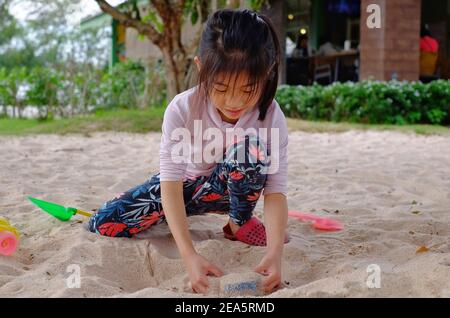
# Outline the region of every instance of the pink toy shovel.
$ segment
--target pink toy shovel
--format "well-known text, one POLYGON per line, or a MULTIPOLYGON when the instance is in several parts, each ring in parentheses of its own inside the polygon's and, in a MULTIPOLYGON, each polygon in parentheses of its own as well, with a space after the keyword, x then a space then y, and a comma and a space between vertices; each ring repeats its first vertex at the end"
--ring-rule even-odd
POLYGON ((339 222, 335 220, 323 217, 320 217, 316 215, 312 214, 305 213, 298 211, 290 211, 289 210, 288 215, 297 219, 301 221, 306 222, 312 221, 313 223, 313 227, 318 230, 327 231, 339 231, 343 229, 343 225, 339 222))

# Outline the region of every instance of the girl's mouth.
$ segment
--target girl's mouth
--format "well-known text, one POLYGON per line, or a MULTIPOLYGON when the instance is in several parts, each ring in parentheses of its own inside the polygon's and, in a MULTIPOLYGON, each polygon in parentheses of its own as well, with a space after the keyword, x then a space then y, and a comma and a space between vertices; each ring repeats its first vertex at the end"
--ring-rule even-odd
POLYGON ((228 113, 234 116, 237 116, 242 113, 243 109, 239 109, 241 110, 233 110, 235 111, 230 110, 226 110, 228 113))

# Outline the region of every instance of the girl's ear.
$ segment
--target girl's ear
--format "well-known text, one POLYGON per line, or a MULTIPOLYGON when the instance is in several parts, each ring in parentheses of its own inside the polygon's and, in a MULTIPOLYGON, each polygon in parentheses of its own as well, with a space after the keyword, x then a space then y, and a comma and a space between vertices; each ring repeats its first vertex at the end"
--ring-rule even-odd
POLYGON ((195 56, 194 59, 194 61, 197 67, 197 69, 200 73, 201 66, 201 63, 199 58, 197 57, 199 56, 195 56))

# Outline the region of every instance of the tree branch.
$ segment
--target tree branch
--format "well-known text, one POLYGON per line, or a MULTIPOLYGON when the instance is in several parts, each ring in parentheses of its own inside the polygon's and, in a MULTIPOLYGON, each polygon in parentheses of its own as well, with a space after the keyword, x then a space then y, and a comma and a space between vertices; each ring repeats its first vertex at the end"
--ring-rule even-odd
POLYGON ((150 1, 158 13, 165 26, 166 25, 167 27, 170 23, 171 17, 173 14, 171 7, 166 1, 162 0, 150 0, 150 1))
POLYGON ((103 0, 95 0, 99 6, 102 11, 110 15, 114 19, 118 21, 122 24, 128 27, 131 27, 137 30, 139 33, 147 35, 152 42, 157 46, 162 40, 162 35, 151 25, 143 22, 137 19, 133 18, 127 14, 122 12, 110 5, 107 1, 103 0))

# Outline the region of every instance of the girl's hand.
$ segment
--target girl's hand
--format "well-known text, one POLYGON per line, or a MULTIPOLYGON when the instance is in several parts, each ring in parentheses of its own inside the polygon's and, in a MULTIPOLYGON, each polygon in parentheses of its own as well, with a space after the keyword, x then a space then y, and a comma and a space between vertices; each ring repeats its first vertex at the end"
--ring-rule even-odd
POLYGON ((256 272, 262 274, 266 276, 262 281, 262 286, 264 293, 268 294, 276 290, 281 284, 281 255, 276 255, 266 254, 263 258, 259 264, 254 270, 256 272))
POLYGON ((207 276, 208 274, 212 274, 217 277, 223 276, 223 271, 196 252, 187 257, 185 262, 192 289, 197 293, 207 294, 209 287, 210 287, 207 276))

